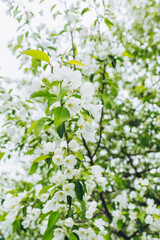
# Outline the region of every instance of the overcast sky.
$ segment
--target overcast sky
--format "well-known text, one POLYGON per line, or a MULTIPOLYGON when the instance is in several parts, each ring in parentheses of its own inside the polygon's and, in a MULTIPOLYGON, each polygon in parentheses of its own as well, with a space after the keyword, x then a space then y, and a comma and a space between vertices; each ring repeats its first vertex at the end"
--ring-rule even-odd
POLYGON ((6 14, 6 5, 2 2, 0 0, 0 76, 5 76, 9 77, 13 79, 17 78, 21 78, 22 75, 23 77, 23 72, 18 70, 19 66, 18 61, 15 56, 13 56, 11 52, 7 47, 9 39, 10 40, 14 37, 16 33, 17 25, 16 20, 7 15, 6 14))

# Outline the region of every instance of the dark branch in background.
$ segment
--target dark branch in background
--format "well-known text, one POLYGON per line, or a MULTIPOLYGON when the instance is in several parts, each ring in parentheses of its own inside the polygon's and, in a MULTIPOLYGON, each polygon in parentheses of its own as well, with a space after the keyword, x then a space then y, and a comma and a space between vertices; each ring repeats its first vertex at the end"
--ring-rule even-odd
MULTIPOLYGON (((65 133, 66 142, 67 142, 67 151, 69 155, 69 139, 68 139, 68 136, 66 131, 66 126, 64 125, 64 133, 65 133)), ((65 123, 64 123, 65 124, 65 123)))
POLYGON ((93 160, 90 149, 89 148, 87 145, 86 141, 85 140, 82 135, 81 135, 83 143, 84 146, 87 151, 87 156, 90 158, 91 162, 92 167, 94 165, 93 160))
POLYGON ((99 136, 99 140, 96 148, 93 154, 92 153, 92 158, 95 156, 100 146, 101 141, 102 137, 102 131, 103 127, 102 126, 103 112, 103 106, 102 108, 100 121, 99 125, 100 124, 99 136))
POLYGON ((101 191, 100 196, 101 200, 104 207, 106 216, 112 221, 113 218, 106 205, 105 198, 104 200, 103 194, 101 191))
MULTIPOLYGON (((101 116, 99 124, 100 127, 99 132, 99 140, 96 148, 92 156, 92 158, 95 156, 100 146, 102 138, 102 132, 103 128, 102 124, 104 111, 104 109, 102 106, 101 115, 101 116)), ((103 80, 102 85, 102 89, 100 90, 101 94, 102 94, 102 96, 104 92, 105 81, 104 83, 105 79, 105 73, 106 65, 104 62, 102 77, 102 82, 103 80)), ((103 100, 103 96, 102 97, 101 99, 102 103, 103 104, 104 104, 103 100)))
MULTIPOLYGON (((142 231, 138 230, 136 231, 131 235, 130 235, 129 239, 130 239, 134 237, 139 233, 142 231)), ((143 230, 147 228, 149 225, 147 223, 143 228, 143 230)))
POLYGON ((4 235, 0 232, 0 237, 2 240, 6 240, 5 239, 4 235))
MULTIPOLYGON (((70 31, 72 44, 73 58, 75 61, 75 55, 76 57, 75 51, 76 51, 74 43, 73 32, 73 31, 70 26, 70 31)), ((74 66, 75 66, 75 65, 74 64, 74 66)))
POLYGON ((126 153, 127 158, 128 157, 130 165, 131 165, 135 172, 136 177, 141 177, 141 174, 137 172, 137 168, 134 166, 133 161, 133 160, 130 155, 126 153))

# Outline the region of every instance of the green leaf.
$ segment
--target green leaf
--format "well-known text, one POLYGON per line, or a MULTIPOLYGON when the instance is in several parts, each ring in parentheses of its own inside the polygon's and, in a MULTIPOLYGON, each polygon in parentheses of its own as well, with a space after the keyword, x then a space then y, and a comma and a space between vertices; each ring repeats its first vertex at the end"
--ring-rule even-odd
POLYGON ((17 232, 20 233, 20 220, 15 220, 13 223, 13 233, 17 232))
POLYGON ((45 219, 50 213, 51 212, 49 212, 45 214, 41 214, 40 217, 41 218, 40 222, 42 223, 45 219))
POLYGON ((122 229, 123 225, 123 222, 120 218, 117 222, 117 226, 119 231, 122 229))
POLYGON ((82 15, 87 12, 91 10, 88 8, 86 8, 82 10, 81 15, 82 15))
POLYGON ((91 125, 92 123, 92 119, 87 113, 87 112, 81 110, 80 112, 86 121, 90 123, 91 125))
POLYGON ((53 183, 52 185, 48 185, 42 188, 39 193, 39 196, 45 193, 46 191, 47 193, 47 189, 48 190, 54 186, 53 183))
POLYGON ((64 51, 64 52, 61 58, 60 68, 61 66, 62 68, 63 62, 63 60, 66 52, 68 48, 64 51))
POLYGON ((76 180, 75 183, 75 192, 78 200, 81 201, 83 200, 84 190, 83 192, 83 187, 79 180, 76 180))
POLYGON ((21 36, 18 36, 17 41, 18 45, 20 46, 23 40, 23 35, 19 35, 21 36))
POLYGON ((44 118, 39 119, 36 124, 34 128, 34 133, 36 137, 38 137, 47 120, 49 118, 44 117, 44 118))
POLYGON ((74 152, 74 153, 77 157, 79 160, 83 161, 84 160, 84 156, 80 153, 78 152, 74 152))
POLYGON ((70 207, 71 207, 72 203, 72 197, 68 195, 67 196, 67 202, 70 207))
POLYGON ((38 167, 38 163, 36 162, 34 162, 31 167, 30 170, 29 175, 33 175, 36 171, 38 167))
POLYGON ((44 160, 51 157, 52 156, 47 155, 43 155, 38 157, 32 162, 34 163, 44 160))
POLYGON ((55 8, 56 4, 52 6, 50 11, 51 11, 55 8))
POLYGON ((105 236, 105 240, 111 240, 110 234, 108 234, 105 236))
POLYGON ((134 91, 145 90, 143 89, 148 90, 148 89, 144 87, 146 86, 143 85, 139 86, 137 86, 134 90, 134 91))
POLYGON ((138 213, 138 218, 142 224, 143 223, 144 223, 145 218, 146 214, 146 213, 142 211, 143 212, 138 213))
POLYGON ((111 27, 115 25, 107 18, 104 19, 104 20, 109 29, 111 30, 111 27))
POLYGON ((125 51, 122 53, 122 56, 127 56, 129 58, 133 57, 132 56, 129 52, 125 51))
POLYGON ((62 87, 59 92, 58 96, 58 100, 60 100, 67 94, 69 89, 66 87, 62 87))
POLYGON ((78 234, 72 233, 71 232, 69 240, 78 240, 79 238, 78 239, 76 235, 78 234))
POLYGON ((88 66, 78 61, 75 60, 71 60, 66 63, 71 64, 83 66, 88 66))
POLYGON ((57 187, 55 187, 51 190, 50 195, 52 198, 53 196, 57 190, 57 187))
POLYGON ((37 59, 45 61, 50 64, 50 60, 48 55, 44 52, 39 50, 27 50, 20 53, 25 54, 29 56, 33 57, 37 59))
POLYGON ((82 175, 88 180, 90 180, 91 176, 90 177, 91 173, 83 171, 82 170, 82 175))
POLYGON ((38 121, 39 120, 37 120, 33 122, 30 127, 28 131, 28 135, 31 131, 32 133, 32 129, 33 130, 35 126, 38 121))
POLYGON ((0 152, 0 161, 2 159, 5 153, 6 152, 0 152))
POLYGON ((49 97, 47 98, 51 97, 55 97, 56 99, 56 95, 55 94, 51 94, 48 90, 39 90, 41 91, 34 92, 30 97, 30 98, 41 97, 49 97))
POLYGON ((92 83, 95 75, 95 74, 92 73, 89 78, 90 78, 90 80, 92 83))
POLYGON ((56 131, 57 129, 62 123, 70 118, 70 114, 69 112, 66 108, 62 107, 58 107, 54 109, 54 123, 56 131))
POLYGON ((49 87, 52 88, 54 86, 58 86, 59 82, 60 81, 54 81, 50 83, 49 87))
POLYGON ((66 216, 68 219, 68 217, 72 217, 73 219, 74 211, 74 207, 71 208, 70 207, 66 216))
POLYGON ((58 221, 60 217, 60 213, 58 212, 52 212, 49 218, 47 228, 42 238, 42 240, 52 240, 53 238, 54 227, 55 225, 58 221))
POLYGON ((84 200, 81 202, 82 215, 82 219, 85 219, 86 208, 86 204, 84 200))
POLYGON ((48 99, 48 104, 47 102, 48 107, 49 107, 59 99, 52 97, 48 99))
POLYGON ((64 122, 57 128, 57 132, 60 138, 62 138, 65 130, 65 127, 64 122))

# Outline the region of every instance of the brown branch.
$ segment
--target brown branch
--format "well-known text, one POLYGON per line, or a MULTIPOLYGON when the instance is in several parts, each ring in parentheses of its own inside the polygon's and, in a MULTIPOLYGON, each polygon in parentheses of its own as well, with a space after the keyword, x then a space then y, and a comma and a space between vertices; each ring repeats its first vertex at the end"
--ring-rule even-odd
MULTIPOLYGON (((104 109, 102 106, 101 115, 100 121, 99 123, 100 127, 99 134, 99 140, 96 148, 92 156, 92 158, 95 156, 100 146, 102 139, 102 132, 103 128, 102 123, 104 111, 104 109)), ((104 85, 105 75, 105 71, 106 65, 104 62, 102 77, 103 78, 102 81, 103 81, 102 85, 102 89, 100 91, 102 94, 103 96, 104 89, 105 83, 104 85)), ((104 104, 103 102, 103 98, 101 97, 102 104, 104 104)))
POLYGON ((134 166, 133 161, 130 155, 126 153, 127 158, 128 157, 130 165, 131 165, 135 172, 134 176, 135 174, 136 176, 137 177, 141 177, 141 174, 138 172, 136 167, 134 166))
POLYGON ((102 108, 100 121, 99 125, 100 123, 100 127, 99 140, 97 146, 93 154, 92 153, 92 158, 95 156, 100 146, 102 138, 102 133, 103 127, 102 126, 103 112, 103 108, 102 108))
POLYGON ((65 123, 64 124, 64 131, 67 144, 67 151, 69 155, 69 142, 68 135, 67 135, 65 123))
MULTIPOLYGON (((129 236, 129 240, 130 239, 136 236, 140 231, 141 230, 139 230, 135 231, 132 235, 129 236)), ((148 224, 146 224, 143 228, 143 230, 147 228, 148 226, 148 224)))
POLYGON ((101 200, 104 207, 106 216, 112 221, 112 217, 113 218, 107 207, 105 200, 103 196, 103 194, 101 191, 100 196, 101 200))
POLYGON ((94 165, 93 160, 90 149, 89 148, 85 140, 82 135, 81 135, 83 143, 84 146, 87 151, 87 156, 90 158, 91 162, 90 162, 92 166, 94 165))

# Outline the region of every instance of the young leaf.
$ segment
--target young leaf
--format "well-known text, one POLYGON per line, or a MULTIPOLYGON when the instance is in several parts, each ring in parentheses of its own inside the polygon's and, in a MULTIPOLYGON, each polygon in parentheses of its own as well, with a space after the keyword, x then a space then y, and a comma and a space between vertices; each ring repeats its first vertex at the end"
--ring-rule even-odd
POLYGON ((92 119, 87 113, 87 112, 81 110, 80 112, 84 118, 88 123, 92 124, 92 119))
POLYGON ((71 64, 83 66, 88 66, 78 61, 75 60, 71 60, 66 63, 71 64))
POLYGON ((57 222, 58 222, 60 215, 60 213, 58 212, 52 212, 49 218, 47 228, 42 238, 42 240, 52 240, 53 238, 54 227, 57 222))
POLYGON ((44 117, 44 118, 39 119, 36 124, 34 128, 34 133, 36 137, 38 137, 47 120, 49 118, 44 117))
POLYGON ((132 56, 129 52, 125 51, 122 53, 122 56, 127 56, 129 58, 133 57, 132 56))
POLYGON ((120 218, 117 222, 117 226, 119 231, 122 229, 123 225, 123 222, 120 218))
POLYGON ((47 90, 42 90, 35 92, 32 94, 31 94, 30 98, 41 97, 56 97, 56 95, 52 94, 47 90))
POLYGON ((33 122, 30 127, 28 131, 28 135, 31 131, 32 133, 32 129, 33 130, 35 126, 38 121, 39 120, 37 120, 33 122))
POLYGON ((38 163, 36 162, 34 162, 31 167, 30 170, 29 175, 33 175, 36 171, 38 167, 38 163))
POLYGON ((63 63, 63 60, 66 52, 68 48, 64 51, 64 52, 61 59, 60 67, 62 67, 63 63))
POLYGON ((2 159, 5 153, 6 152, 0 152, 0 161, 2 159))
POLYGON ((48 99, 48 104, 47 102, 48 107, 49 107, 59 99, 52 97, 48 99))
POLYGON ((58 107, 54 109, 54 123, 56 131, 57 129, 62 123, 70 118, 70 114, 69 112, 66 108, 62 107, 58 107))
POLYGON ((77 238, 77 234, 73 233, 71 233, 70 236, 69 240, 79 240, 79 238, 77 238))
POLYGON ((68 92, 68 88, 66 87, 62 87, 59 92, 58 96, 58 100, 61 100, 68 92))
POLYGON ((82 219, 85 219, 86 208, 86 204, 84 200, 81 202, 82 215, 82 219))
POLYGON ((63 136, 64 130, 65 132, 65 127, 64 122, 57 128, 57 132, 60 138, 64 137, 63 136))
POLYGON ((50 64, 50 60, 48 55, 44 52, 39 50, 27 50, 22 52, 20 53, 22 53, 35 58, 41 60, 45 61, 50 64))
POLYGON ((81 15, 82 15, 87 12, 91 10, 88 8, 86 8, 82 10, 81 15))
POLYGON ((47 193, 47 189, 48 190, 54 186, 55 185, 48 185, 44 187, 40 190, 39 195, 39 196, 45 193, 46 191, 47 193))
POLYGON ((43 155, 38 157, 32 162, 34 163, 44 160, 51 157, 52 156, 47 155, 43 155))
POLYGON ((84 160, 84 156, 80 153, 78 152, 74 152, 74 153, 77 157, 79 160, 83 161, 84 160))
POLYGON ((104 19, 104 20, 109 29, 111 30, 111 27, 115 25, 107 18, 104 19))
POLYGON ((83 197, 84 193, 82 185, 79 180, 76 180, 75 183, 75 192, 78 200, 81 201, 83 200, 83 197))

